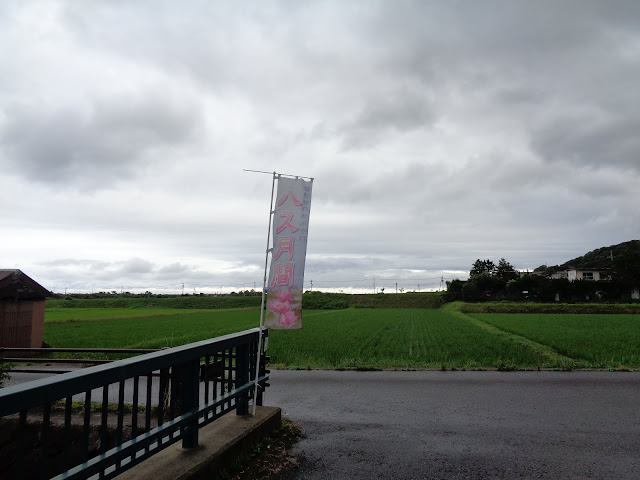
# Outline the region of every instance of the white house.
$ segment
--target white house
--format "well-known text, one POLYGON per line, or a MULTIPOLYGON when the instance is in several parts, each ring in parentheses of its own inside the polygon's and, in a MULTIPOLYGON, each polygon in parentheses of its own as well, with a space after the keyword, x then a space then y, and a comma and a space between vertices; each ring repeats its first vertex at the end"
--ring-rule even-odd
POLYGON ((598 281, 601 280, 610 280, 610 274, 607 270, 601 269, 580 269, 570 268, 565 270, 556 272, 551 275, 551 279, 558 279, 565 278, 572 282, 578 280, 598 281))
MULTIPOLYGON (((578 280, 594 281, 598 281, 602 280, 607 281, 611 280, 611 274, 610 269, 583 269, 569 268, 564 270, 555 272, 551 276, 552 279, 567 279, 571 282, 578 280)), ((640 286, 635 286, 631 288, 631 300, 640 300, 640 286)), ((556 294, 556 301, 559 301, 559 294, 556 294)))

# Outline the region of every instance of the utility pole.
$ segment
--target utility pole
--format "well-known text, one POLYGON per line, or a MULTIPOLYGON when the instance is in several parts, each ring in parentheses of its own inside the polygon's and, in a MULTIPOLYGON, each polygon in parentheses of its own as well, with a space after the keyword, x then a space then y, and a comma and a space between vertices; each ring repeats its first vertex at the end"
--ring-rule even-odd
POLYGON ((397 295, 398 291, 398 284, 396 281, 395 286, 395 292, 397 295))
POLYGON ((310 280, 310 291, 313 291, 313 280, 310 280))
POLYGON ((373 278, 373 286, 374 294, 376 293, 376 289, 375 278, 373 278))

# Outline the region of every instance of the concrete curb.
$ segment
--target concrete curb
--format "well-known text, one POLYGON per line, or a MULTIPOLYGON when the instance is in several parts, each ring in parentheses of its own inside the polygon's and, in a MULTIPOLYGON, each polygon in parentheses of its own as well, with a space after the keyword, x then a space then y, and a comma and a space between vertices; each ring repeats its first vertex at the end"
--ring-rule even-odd
POLYGON ((199 431, 199 446, 193 449, 183 449, 180 441, 114 478, 121 480, 141 479, 168 480, 212 479, 223 468, 230 465, 236 458, 256 444, 265 436, 281 426, 281 409, 277 407, 263 407, 256 408, 256 415, 239 416, 234 412, 230 412, 199 431))

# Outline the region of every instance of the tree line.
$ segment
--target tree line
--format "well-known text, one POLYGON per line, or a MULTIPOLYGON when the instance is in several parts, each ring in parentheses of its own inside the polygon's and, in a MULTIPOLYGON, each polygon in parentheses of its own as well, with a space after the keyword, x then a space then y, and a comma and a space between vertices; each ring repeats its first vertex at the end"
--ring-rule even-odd
MULTIPOLYGON (((631 302, 631 290, 640 286, 640 250, 636 251, 627 251, 611 261, 608 266, 593 265, 589 267, 606 271, 605 279, 597 281, 587 280, 570 281, 566 278, 551 278, 552 274, 569 267, 569 265, 550 267, 543 265, 530 272, 518 272, 509 262, 502 258, 496 263, 489 259, 477 259, 473 264, 467 281, 455 280, 447 282, 446 301, 462 300, 469 302, 504 300, 550 302, 558 301, 567 302, 631 302)), ((574 268, 587 268, 584 264, 574 268)))

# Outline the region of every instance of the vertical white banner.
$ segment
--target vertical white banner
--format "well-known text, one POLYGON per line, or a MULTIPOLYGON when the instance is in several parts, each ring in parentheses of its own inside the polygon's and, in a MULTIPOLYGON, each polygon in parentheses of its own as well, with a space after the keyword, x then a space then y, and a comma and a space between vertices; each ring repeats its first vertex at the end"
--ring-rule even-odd
POLYGON ((273 218, 273 242, 271 263, 267 287, 267 297, 265 317, 265 326, 274 329, 298 329, 302 327, 302 300, 305 262, 312 188, 312 182, 297 178, 278 177, 278 185, 276 203, 273 218))

